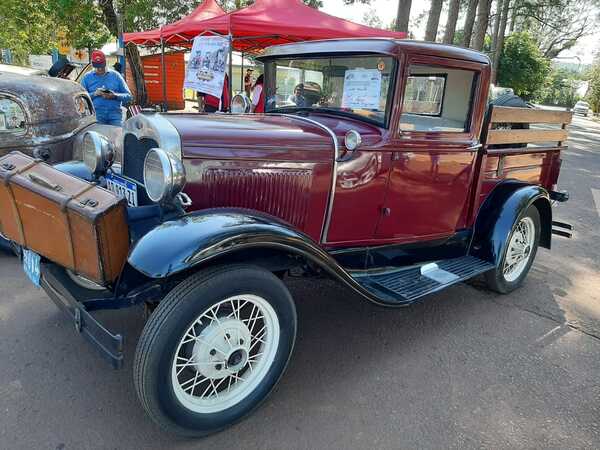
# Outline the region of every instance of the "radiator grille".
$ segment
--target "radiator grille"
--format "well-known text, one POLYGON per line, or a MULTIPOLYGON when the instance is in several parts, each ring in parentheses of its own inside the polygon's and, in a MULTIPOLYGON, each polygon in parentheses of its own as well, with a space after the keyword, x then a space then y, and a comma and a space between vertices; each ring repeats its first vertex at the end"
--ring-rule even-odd
POLYGON ((124 140, 122 170, 123 175, 138 182, 143 184, 143 167, 145 156, 150 149, 158 147, 157 143, 154 139, 144 138, 138 140, 135 135, 129 133, 125 135, 124 140))

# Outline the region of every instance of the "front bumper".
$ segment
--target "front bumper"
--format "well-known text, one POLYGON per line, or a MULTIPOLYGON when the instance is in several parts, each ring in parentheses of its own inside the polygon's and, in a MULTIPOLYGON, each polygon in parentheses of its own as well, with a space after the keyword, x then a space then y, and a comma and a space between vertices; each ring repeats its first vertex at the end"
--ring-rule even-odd
POLYGON ((41 286, 55 304, 72 320, 75 330, 81 334, 99 351, 102 356, 108 360, 115 369, 121 368, 123 364, 123 344, 124 340, 122 334, 114 334, 106 328, 89 313, 84 304, 76 299, 73 291, 72 282, 64 272, 58 266, 48 263, 41 263, 41 286))

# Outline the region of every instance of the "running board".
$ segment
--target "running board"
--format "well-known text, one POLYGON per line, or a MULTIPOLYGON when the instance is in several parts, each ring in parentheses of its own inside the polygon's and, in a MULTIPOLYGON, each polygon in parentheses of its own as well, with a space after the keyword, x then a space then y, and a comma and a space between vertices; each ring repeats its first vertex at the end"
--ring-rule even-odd
POLYGON ((430 263, 420 266, 401 269, 391 272, 355 276, 355 280, 378 297, 388 302, 399 303, 410 303, 426 295, 436 292, 454 284, 458 283, 495 268, 494 264, 477 258, 473 256, 464 256, 456 258, 430 263))

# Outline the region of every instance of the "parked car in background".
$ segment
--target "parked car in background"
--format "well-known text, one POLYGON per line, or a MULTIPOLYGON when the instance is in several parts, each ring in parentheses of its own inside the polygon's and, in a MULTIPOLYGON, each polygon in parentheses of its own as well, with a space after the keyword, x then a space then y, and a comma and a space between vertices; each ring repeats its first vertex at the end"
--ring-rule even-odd
POLYGON ((97 124, 91 99, 85 90, 78 84, 68 80, 44 76, 44 72, 31 69, 0 65, 0 157, 14 149, 51 163, 55 163, 73 159, 74 143, 81 140, 84 132, 94 130, 110 135, 113 142, 120 146, 122 132, 120 128, 97 124))
POLYGON ((573 110, 574 114, 582 114, 580 115, 588 116, 590 109, 589 103, 585 101, 579 101, 574 105, 573 110))
POLYGON ((329 275, 364 300, 386 307, 405 306, 462 281, 482 274, 490 290, 507 294, 523 284, 540 246, 550 249, 553 234, 569 237, 570 225, 554 221, 552 204, 569 199, 557 186, 571 112, 489 105, 490 59, 484 54, 458 47, 406 40, 351 39, 297 43, 268 48, 259 58, 265 65, 265 114, 216 115, 190 114, 139 114, 126 121, 123 150, 115 150, 111 138, 94 131, 86 131, 81 150, 83 162, 56 165, 55 169, 38 164, 34 169, 16 152, 0 163, 0 193, 13 207, 0 210, 0 224, 22 246, 24 270, 68 315, 76 326, 116 368, 123 363, 123 336, 109 331, 89 312, 143 304, 150 315, 139 340, 133 365, 134 384, 143 408, 155 422, 170 432, 197 437, 221 430, 252 412, 269 394, 283 374, 295 344, 297 321, 294 299, 281 279, 286 274, 308 278, 329 275), (25 227, 16 213, 24 201, 11 198, 5 185, 14 182, 20 196, 50 206, 28 209, 25 227), (30 224, 36 219, 40 222, 56 217, 50 246, 30 224), (278 86, 296 87, 308 80, 314 84, 310 96, 298 88, 292 98, 277 93, 278 86), (555 128, 514 130, 504 124, 551 123, 555 128), (86 183, 64 175, 86 172, 86 183), (51 187, 64 186, 58 195, 51 187))

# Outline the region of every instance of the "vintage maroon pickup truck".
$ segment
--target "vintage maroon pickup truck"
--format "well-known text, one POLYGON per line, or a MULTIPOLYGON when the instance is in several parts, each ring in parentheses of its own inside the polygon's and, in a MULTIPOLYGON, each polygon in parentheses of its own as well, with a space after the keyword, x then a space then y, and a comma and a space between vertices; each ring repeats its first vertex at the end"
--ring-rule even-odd
POLYGON ((142 405, 154 422, 175 433, 198 436, 218 431, 243 418, 265 399, 282 375, 292 352, 297 328, 294 301, 282 280, 283 275, 332 277, 364 299, 383 306, 402 307, 456 283, 481 275, 492 290, 507 294, 522 284, 540 246, 550 248, 552 234, 570 236, 569 225, 552 220, 552 203, 567 200, 568 194, 556 190, 570 113, 488 106, 489 57, 467 49, 428 43, 377 39, 360 39, 289 44, 268 49, 263 56, 267 113, 248 115, 141 114, 126 121, 122 153, 113 155, 113 143, 92 131, 82 143, 83 161, 55 166, 62 171, 99 182, 126 198, 130 248, 119 279, 101 286, 44 258, 24 258, 27 272, 41 272, 40 284, 54 301, 73 317, 78 330, 118 367, 122 361, 122 335, 109 333, 89 312, 144 304, 149 317, 137 346, 134 364, 134 383, 142 405))

